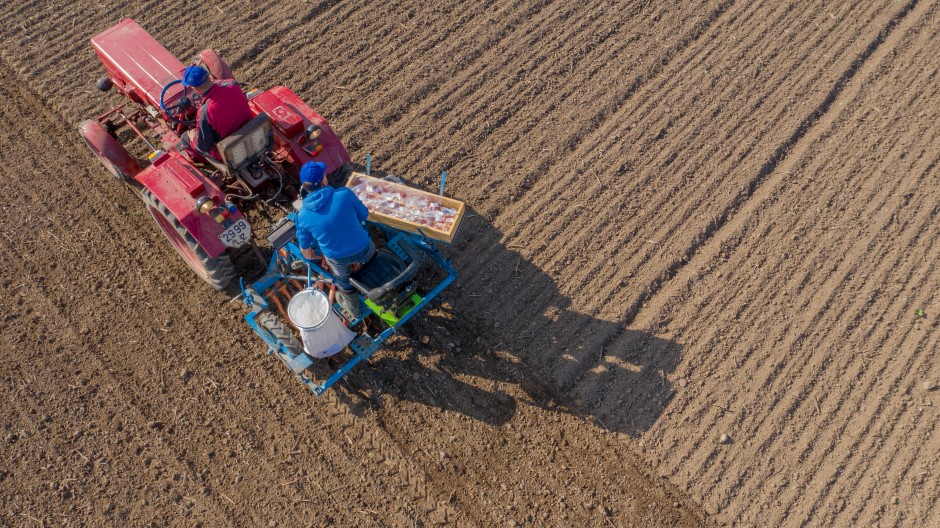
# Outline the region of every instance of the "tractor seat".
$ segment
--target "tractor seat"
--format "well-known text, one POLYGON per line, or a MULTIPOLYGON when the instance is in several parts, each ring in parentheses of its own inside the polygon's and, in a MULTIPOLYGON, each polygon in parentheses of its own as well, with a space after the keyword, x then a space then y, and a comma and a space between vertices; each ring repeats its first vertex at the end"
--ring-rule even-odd
POLYGON ((375 255, 358 270, 351 274, 350 283, 361 293, 373 301, 378 301, 387 295, 413 279, 421 265, 421 257, 405 244, 401 245, 413 260, 407 265, 399 257, 387 249, 383 248, 376 251, 375 255))
POLYGON ((218 142, 216 148, 221 156, 221 160, 208 159, 217 168, 231 175, 236 173, 255 161, 270 149, 273 141, 271 121, 267 114, 262 112, 245 124, 233 134, 218 142))

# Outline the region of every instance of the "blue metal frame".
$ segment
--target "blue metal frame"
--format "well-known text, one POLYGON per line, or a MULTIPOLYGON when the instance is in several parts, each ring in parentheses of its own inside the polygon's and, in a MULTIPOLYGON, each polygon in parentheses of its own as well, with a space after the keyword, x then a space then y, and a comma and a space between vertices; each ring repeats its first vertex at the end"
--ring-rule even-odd
MULTIPOLYGON (((295 238, 281 248, 276 248, 269 263, 266 274, 246 288, 242 282, 242 299, 251 310, 245 317, 246 321, 268 346, 268 353, 275 355, 290 368, 313 393, 319 396, 336 383, 361 361, 369 359, 398 329, 419 312, 457 278, 458 273, 440 252, 432 240, 423 235, 404 232, 383 224, 371 224, 380 228, 388 237, 387 247, 407 264, 412 258, 401 248, 401 244, 410 244, 446 273, 446 277, 426 294, 422 299, 393 325, 384 329, 378 336, 372 337, 362 330, 348 347, 356 354, 322 383, 318 383, 304 372, 315 361, 303 352, 295 355, 269 331, 257 321, 258 315, 270 307, 262 293, 283 279, 293 279, 303 281, 309 287, 318 282, 334 284, 334 277, 314 262, 304 258, 295 238), (289 262, 302 261, 307 265, 307 275, 283 275, 279 267, 279 249, 287 250, 289 262)), ((351 321, 337 304, 333 306, 334 312, 355 327, 371 311, 360 298, 364 316, 351 321)), ((297 213, 292 213, 287 217, 293 221, 297 213)), ((371 161, 367 158, 367 171, 371 161)))

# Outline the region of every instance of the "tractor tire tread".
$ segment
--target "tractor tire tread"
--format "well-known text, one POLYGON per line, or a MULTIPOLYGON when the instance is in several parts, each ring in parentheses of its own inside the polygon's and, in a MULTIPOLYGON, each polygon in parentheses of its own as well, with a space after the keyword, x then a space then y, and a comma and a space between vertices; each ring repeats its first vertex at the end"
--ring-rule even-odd
POLYGON ((275 314, 265 311, 258 313, 257 321, 260 325, 272 333, 276 339, 282 343, 294 357, 303 352, 303 346, 301 342, 286 324, 281 321, 275 314))
POLYGON ((195 254, 207 273, 207 277, 200 277, 218 291, 224 290, 237 276, 234 266, 229 256, 224 254, 211 258, 179 221, 173 213, 148 189, 144 187, 141 191, 141 196, 144 202, 158 211, 173 227, 195 254))

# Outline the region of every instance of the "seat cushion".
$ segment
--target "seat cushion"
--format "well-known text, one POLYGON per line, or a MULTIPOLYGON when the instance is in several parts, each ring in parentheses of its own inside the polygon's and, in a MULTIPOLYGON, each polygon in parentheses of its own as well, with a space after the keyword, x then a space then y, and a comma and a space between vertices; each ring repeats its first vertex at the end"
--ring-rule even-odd
POLYGON ((368 290, 374 289, 382 286, 392 281, 401 275, 406 268, 405 264, 395 255, 388 250, 383 248, 376 251, 375 256, 358 270, 351 274, 351 279, 363 287, 368 290))

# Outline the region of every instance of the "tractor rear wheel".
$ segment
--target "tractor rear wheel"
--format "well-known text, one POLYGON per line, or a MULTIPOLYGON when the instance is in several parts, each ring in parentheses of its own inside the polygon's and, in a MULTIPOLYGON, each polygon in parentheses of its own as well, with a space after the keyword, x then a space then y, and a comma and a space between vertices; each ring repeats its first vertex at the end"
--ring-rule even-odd
POLYGON ((97 120, 86 120, 80 124, 79 129, 80 134, 88 147, 111 174, 120 181, 129 183, 141 170, 141 166, 137 159, 130 155, 124 147, 112 136, 106 130, 97 120))
POLYGON ((216 51, 211 49, 205 49, 199 53, 197 58, 205 65, 212 76, 219 80, 227 80, 234 79, 231 69, 223 59, 221 59, 216 51))
POLYGON ((236 276, 235 270, 231 260, 228 255, 222 254, 216 257, 210 257, 167 207, 147 188, 141 190, 141 196, 153 218, 187 265, 201 278, 217 290, 223 290, 236 276))
POLYGON ((303 352, 303 346, 301 342, 291 330, 289 326, 282 322, 275 314, 266 311, 259 313, 256 320, 263 327, 267 330, 280 342, 284 345, 291 355, 296 356, 303 352))

